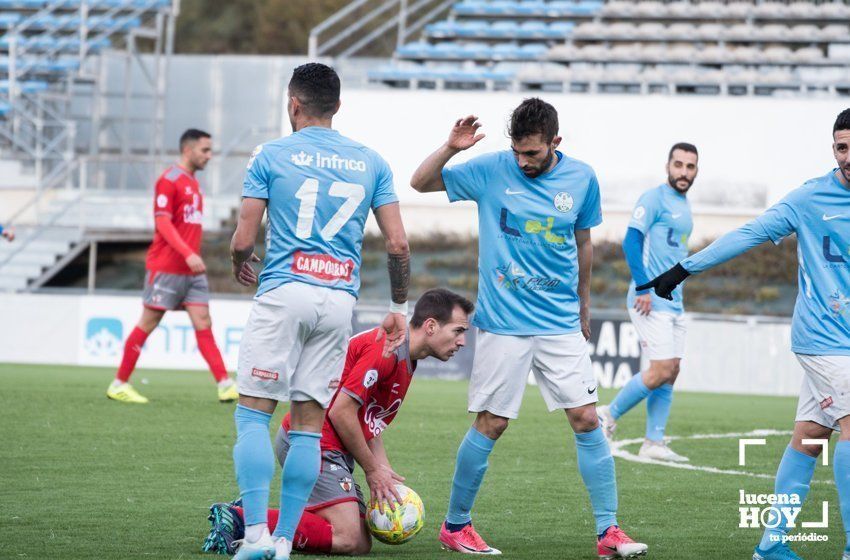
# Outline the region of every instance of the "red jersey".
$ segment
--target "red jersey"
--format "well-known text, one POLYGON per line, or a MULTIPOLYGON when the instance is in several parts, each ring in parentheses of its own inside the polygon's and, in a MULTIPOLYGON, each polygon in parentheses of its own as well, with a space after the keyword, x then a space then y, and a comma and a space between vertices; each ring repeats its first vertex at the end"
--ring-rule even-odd
MULTIPOLYGON (((337 391, 331 401, 331 407, 341 391, 361 403, 358 413, 358 419, 364 436, 367 442, 380 434, 394 419, 410 386, 416 365, 409 357, 409 340, 388 358, 382 358, 384 340, 376 341, 377 328, 358 334, 350 340, 344 367, 337 391)), ((322 429, 321 446, 322 450, 336 450, 348 453, 334 427, 326 417, 322 429)), ((287 412, 282 422, 283 430, 290 431, 290 416, 287 412)))
MULTIPOLYGON (((203 196, 198 182, 193 175, 179 166, 175 165, 168 168, 160 177, 155 185, 154 210, 154 217, 169 216, 172 223, 183 240, 196 254, 200 254, 202 234, 203 206, 203 196)), ((147 253, 146 264, 147 270, 155 272, 191 275, 191 271, 182 255, 170 246, 157 230, 147 253)))

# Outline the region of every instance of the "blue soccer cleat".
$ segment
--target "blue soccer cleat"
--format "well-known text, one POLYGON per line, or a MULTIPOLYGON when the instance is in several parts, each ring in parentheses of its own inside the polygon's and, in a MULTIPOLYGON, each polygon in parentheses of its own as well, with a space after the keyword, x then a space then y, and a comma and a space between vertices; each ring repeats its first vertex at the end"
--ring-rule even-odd
POLYGON ((785 543, 778 543, 767 550, 763 550, 757 545, 753 554, 752 560, 803 560, 785 543))
POLYGON ((208 518, 211 526, 210 531, 204 542, 202 550, 208 552, 231 555, 235 554, 238 547, 235 543, 244 537, 244 523, 242 517, 235 511, 234 506, 241 505, 241 500, 229 503, 216 503, 211 506, 208 518))

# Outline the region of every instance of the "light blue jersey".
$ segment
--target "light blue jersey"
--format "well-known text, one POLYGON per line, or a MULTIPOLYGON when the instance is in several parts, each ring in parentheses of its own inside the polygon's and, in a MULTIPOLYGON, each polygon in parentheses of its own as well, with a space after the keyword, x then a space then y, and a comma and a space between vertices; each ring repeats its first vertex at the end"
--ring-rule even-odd
MULTIPOLYGON (((688 256, 688 241, 693 228, 691 209, 686 196, 665 183, 644 193, 638 200, 628 227, 636 229, 644 235, 643 262, 648 279, 654 278, 675 265, 688 256)), ((684 311, 682 290, 680 286, 672 292, 673 301, 658 297, 652 292, 652 310, 680 314, 684 311)), ((627 299, 628 308, 633 309, 635 301, 635 283, 634 278, 630 284, 627 299)))
POLYGON ((386 162, 375 152, 331 129, 320 127, 307 127, 289 136, 266 143, 256 149, 249 163, 243 189, 243 197, 268 199, 268 216, 265 267, 260 276, 257 296, 288 282, 299 282, 347 291, 357 298, 360 284, 361 247, 368 211, 398 200, 394 190, 392 173, 386 162))
POLYGON ((580 332, 577 251, 574 231, 594 227, 602 222, 599 187, 594 171, 586 164, 558 153, 559 160, 554 169, 532 180, 522 173, 511 150, 481 155, 469 161, 443 170, 442 175, 450 201, 469 200, 477 202, 479 221, 478 303, 472 324, 486 331, 509 335, 553 335, 580 332))
POLYGON ((809 181, 751 222, 717 240, 713 244, 682 262, 682 266, 691 273, 701 272, 723 262, 769 239, 778 244, 786 236, 796 232, 798 241, 798 292, 792 324, 792 349, 795 353, 811 355, 850 355, 850 190, 841 184, 834 172, 809 181))

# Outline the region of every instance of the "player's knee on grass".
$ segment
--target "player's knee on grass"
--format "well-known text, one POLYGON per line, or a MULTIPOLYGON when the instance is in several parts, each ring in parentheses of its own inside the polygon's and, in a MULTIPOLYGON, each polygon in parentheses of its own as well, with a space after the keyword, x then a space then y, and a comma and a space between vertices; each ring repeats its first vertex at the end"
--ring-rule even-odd
POLYGON ((349 527, 339 533, 336 526, 333 527, 333 534, 332 547, 331 551, 333 554, 358 556, 368 554, 371 550, 372 543, 368 532, 362 519, 358 521, 360 526, 355 528, 349 527))
POLYGON ((829 439, 831 435, 832 430, 815 422, 809 421, 797 421, 795 425, 791 443, 792 448, 813 457, 818 457, 823 450, 823 446, 819 444, 803 444, 803 439, 829 439))
POLYGON ((475 429, 482 434, 491 439, 498 439, 504 432, 507 428, 510 420, 504 417, 498 416, 486 411, 478 412, 474 425, 475 429))
POLYGON ((596 404, 592 403, 587 405, 565 410, 569 421, 572 428, 575 433, 586 433, 594 430, 599 426, 599 422, 596 410, 596 404))

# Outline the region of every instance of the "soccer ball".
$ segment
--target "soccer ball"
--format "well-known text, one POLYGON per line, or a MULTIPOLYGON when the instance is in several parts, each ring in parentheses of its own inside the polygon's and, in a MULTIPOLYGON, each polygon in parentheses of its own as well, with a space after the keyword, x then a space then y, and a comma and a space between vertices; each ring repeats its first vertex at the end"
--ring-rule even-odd
POLYGON ((367 512, 366 520, 369 530, 376 539, 387 544, 395 545, 402 544, 412 539, 422 528, 424 524, 424 506, 422 500, 416 492, 406 486, 398 484, 396 488, 402 499, 401 504, 395 504, 395 511, 391 510, 385 502, 382 513, 378 504, 371 505, 367 512))

